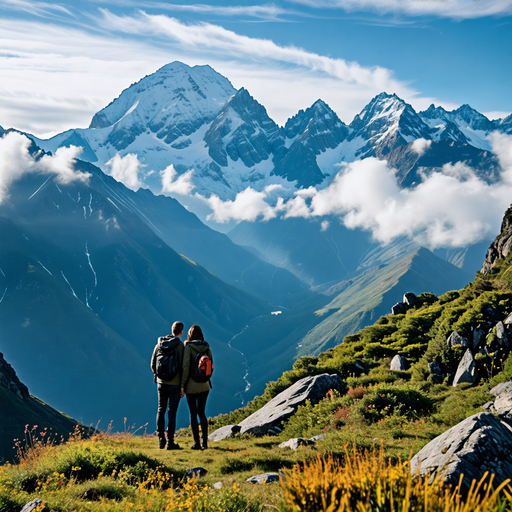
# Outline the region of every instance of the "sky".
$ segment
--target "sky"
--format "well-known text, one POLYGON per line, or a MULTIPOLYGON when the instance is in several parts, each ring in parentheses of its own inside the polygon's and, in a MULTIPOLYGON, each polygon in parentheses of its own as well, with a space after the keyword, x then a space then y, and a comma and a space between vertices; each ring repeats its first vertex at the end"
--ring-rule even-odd
POLYGON ((54 3, 32 0, 0 0, 0 126, 13 127, 45 138, 70 128, 87 127, 95 113, 108 104, 130 85, 175 59, 191 66, 208 64, 231 81, 235 88, 245 87, 267 110, 270 116, 281 126, 290 117, 321 98, 347 123, 379 92, 395 93, 419 111, 433 103, 450 110, 466 103, 491 118, 504 117, 512 112, 512 0, 283 0, 272 2, 224 0, 207 3, 145 1, 65 1, 54 3))

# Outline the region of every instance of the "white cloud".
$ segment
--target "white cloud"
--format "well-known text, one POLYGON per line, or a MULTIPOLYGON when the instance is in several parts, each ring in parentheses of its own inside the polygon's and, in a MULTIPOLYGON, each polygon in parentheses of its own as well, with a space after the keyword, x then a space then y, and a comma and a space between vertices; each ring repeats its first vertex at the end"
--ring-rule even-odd
POLYGON ((0 140, 0 203, 9 195, 9 186, 16 180, 28 173, 37 173, 55 175, 57 182, 64 185, 74 181, 88 181, 90 174, 77 171, 74 168, 76 157, 81 153, 82 149, 74 146, 59 148, 54 155, 30 155, 29 148, 32 142, 25 135, 15 132, 11 132, 4 135, 0 140))
POLYGON ((182 195, 190 195, 194 187, 192 180, 194 170, 192 168, 176 178, 177 172, 172 164, 167 167, 167 168, 160 172, 162 187, 162 193, 174 193, 182 195))
POLYGON ((325 220, 321 222, 321 231, 327 231, 330 225, 330 222, 326 220, 325 220))
MULTIPOLYGON (((472 169, 463 163, 447 164, 439 171, 423 175, 421 183, 411 189, 400 189, 395 171, 386 161, 370 158, 350 163, 336 175, 330 185, 320 191, 312 187, 299 191, 290 199, 281 198, 271 201, 267 193, 255 191, 249 188, 237 195, 235 201, 222 201, 215 196, 207 201, 213 211, 211 218, 219 222, 226 222, 232 219, 254 221, 260 218, 269 219, 277 215, 310 218, 337 215, 348 228, 359 228, 371 232, 375 240, 387 244, 397 237, 408 236, 429 247, 464 247, 495 235, 504 213, 512 201, 512 136, 494 132, 489 139, 502 168, 500 179, 497 183, 490 184, 480 179, 472 169)), ((328 228, 328 220, 324 220, 321 225, 323 230, 328 228)))
POLYGON ((276 217, 277 214, 272 206, 268 204, 265 200, 269 195, 265 192, 259 192, 250 187, 237 194, 235 200, 222 201, 218 196, 213 195, 208 198, 201 197, 210 207, 214 212, 206 218, 209 220, 213 220, 220 223, 226 223, 233 219, 240 220, 254 221, 261 217, 266 220, 276 217))
POLYGON ((423 138, 419 138, 419 139, 414 140, 411 147, 421 158, 427 149, 430 148, 432 142, 431 140, 427 140, 423 138))
POLYGON ((512 14, 512 2, 508 0, 476 0, 472 1, 462 0, 377 0, 288 0, 295 3, 317 8, 325 7, 338 8, 348 11, 363 11, 372 10, 382 14, 390 13, 395 14, 403 14, 413 16, 421 16, 430 15, 438 17, 457 19, 472 19, 493 16, 507 16, 512 14))
POLYGON ((105 164, 105 165, 110 168, 110 175, 116 180, 122 183, 127 187, 135 191, 136 191, 143 185, 139 178, 139 173, 141 173, 144 166, 138 159, 137 155, 129 153, 123 157, 118 153, 105 164))
POLYGON ((510 115, 511 115, 511 112, 497 111, 493 111, 489 112, 484 112, 483 115, 484 115, 490 120, 504 119, 510 115))

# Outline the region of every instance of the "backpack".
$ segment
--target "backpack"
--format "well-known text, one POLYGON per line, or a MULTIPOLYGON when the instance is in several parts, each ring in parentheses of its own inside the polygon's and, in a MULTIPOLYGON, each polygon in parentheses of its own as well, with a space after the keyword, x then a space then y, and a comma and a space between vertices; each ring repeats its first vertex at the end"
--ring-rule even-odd
POLYGON ((212 375, 214 367, 213 363, 210 357, 205 353, 199 353, 194 357, 193 372, 192 377, 195 382, 204 383, 209 381, 212 375))
POLYGON ((156 360, 156 376, 160 379, 166 381, 170 381, 179 373, 180 369, 179 359, 177 349, 177 347, 169 350, 163 350, 160 346, 157 351, 156 360))

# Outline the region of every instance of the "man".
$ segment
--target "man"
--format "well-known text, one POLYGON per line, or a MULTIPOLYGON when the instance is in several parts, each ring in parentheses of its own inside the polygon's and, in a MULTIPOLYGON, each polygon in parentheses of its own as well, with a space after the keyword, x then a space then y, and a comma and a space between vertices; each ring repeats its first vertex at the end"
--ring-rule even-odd
POLYGON ((155 376, 158 392, 158 409, 156 419, 158 438, 159 436, 159 448, 162 449, 167 446, 167 450, 178 450, 182 448, 174 441, 174 436, 176 425, 176 416, 180 398, 180 386, 182 374, 183 355, 184 349, 183 344, 180 339, 183 333, 183 322, 174 322, 172 329, 172 335, 167 335, 159 338, 152 355, 151 364, 151 368, 155 376), (165 413, 167 409, 168 416, 167 441, 165 434, 165 413))

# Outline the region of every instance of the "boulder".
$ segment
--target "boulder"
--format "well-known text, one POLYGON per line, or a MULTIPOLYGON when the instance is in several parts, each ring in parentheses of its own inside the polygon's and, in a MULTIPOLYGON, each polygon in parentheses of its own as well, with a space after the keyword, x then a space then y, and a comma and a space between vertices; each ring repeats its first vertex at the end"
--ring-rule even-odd
POLYGON ((404 314, 407 312, 407 308, 408 309, 406 304, 402 302, 399 302, 394 305, 393 305, 391 310, 391 314, 395 315, 398 314, 404 314))
POLYGON ((498 419, 489 413, 485 412, 471 416, 434 439, 418 452, 411 460, 411 474, 425 476, 430 474, 431 483, 436 477, 440 477, 446 482, 456 485, 459 481, 460 475, 464 474, 462 484, 468 490, 473 479, 480 480, 486 471, 495 475, 493 485, 498 486, 512 475, 512 431, 498 419))
POLYGON ((462 383, 474 384, 477 378, 476 365, 472 354, 471 353, 470 349, 467 349, 464 355, 459 364, 454 378, 453 385, 454 387, 462 383))
POLYGON ((433 361, 433 362, 428 363, 428 367, 429 371, 432 375, 432 379, 431 379, 433 384, 439 384, 443 383, 444 379, 444 374, 443 376, 441 366, 437 361, 433 361))
POLYGON ((502 322, 506 325, 508 325, 512 324, 512 313, 507 316, 507 318, 502 322))
POLYGON ((499 384, 491 389, 489 393, 492 395, 496 396, 504 392, 512 391, 512 380, 510 380, 499 384))
POLYGON ((447 344, 451 347, 458 345, 462 345, 465 349, 469 347, 469 343, 468 339, 462 336, 457 332, 453 331, 447 339, 447 344))
POLYGON ((201 467, 195 467, 186 471, 185 479, 189 480, 190 479, 191 479, 206 475, 208 472, 205 468, 201 467))
POLYGON ((296 412, 297 408, 308 400, 314 405, 324 398, 329 390, 334 389, 340 391, 343 389, 343 382, 338 375, 321 374, 321 375, 306 377, 298 381, 272 399, 260 409, 244 420, 239 425, 241 428, 241 434, 251 433, 258 436, 265 435, 273 426, 278 426, 296 412))
POLYGON ((44 500, 36 498, 32 500, 24 505, 20 512, 33 512, 37 510, 37 512, 44 512, 50 510, 46 507, 46 503, 44 500))
POLYGON ((281 448, 288 448, 292 450, 296 450, 301 446, 311 444, 315 444, 312 441, 311 443, 307 440, 301 437, 298 438, 294 438, 287 441, 281 443, 278 447, 281 448))
POLYGON ((325 434, 321 434, 314 436, 308 439, 311 443, 315 443, 324 439, 325 438, 325 434))
POLYGON ((263 473, 265 474, 256 475, 247 479, 246 480, 247 483, 256 484, 266 484, 279 481, 280 475, 277 473, 263 473))
POLYGON ((503 345, 508 346, 508 341, 507 332, 503 322, 499 322, 496 326, 496 334, 499 345, 501 346, 503 345))
POLYGON ((221 427, 210 434, 209 433, 208 440, 211 441, 219 441, 233 437, 236 433, 240 432, 240 427, 237 425, 226 425, 228 426, 221 427))
POLYGON ((507 391, 498 395, 495 400, 493 405, 500 418, 507 423, 512 426, 512 391, 507 391))
POLYGON ((223 483, 220 481, 215 483, 214 482, 213 487, 216 489, 221 489, 223 487, 223 483))
POLYGON ((403 371, 407 370, 408 366, 406 359, 398 354, 396 354, 393 358, 390 365, 390 370, 397 371, 403 371))
POLYGON ((410 308, 419 305, 419 302, 416 296, 416 295, 411 292, 408 292, 404 294, 403 299, 403 303, 410 308))
POLYGON ((484 340, 485 336, 485 331, 482 329, 478 328, 473 331, 472 336, 472 348, 475 352, 477 348, 480 343, 484 340))

